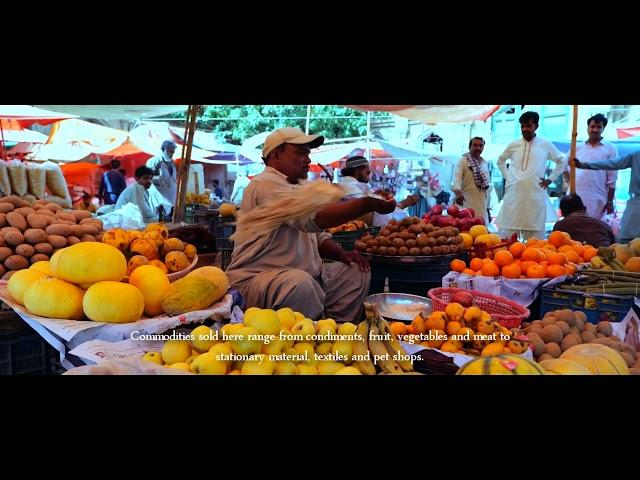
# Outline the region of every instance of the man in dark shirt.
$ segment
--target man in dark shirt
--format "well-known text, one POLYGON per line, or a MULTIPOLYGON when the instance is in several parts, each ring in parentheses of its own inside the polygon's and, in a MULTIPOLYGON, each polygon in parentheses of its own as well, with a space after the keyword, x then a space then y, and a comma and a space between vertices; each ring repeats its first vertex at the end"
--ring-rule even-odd
POLYGON ((120 161, 115 159, 110 162, 109 170, 103 174, 98 196, 102 199, 105 205, 109 205, 116 204, 119 196, 127 187, 125 178, 122 173, 118 170, 120 167, 120 161))
POLYGON ((605 223, 587 215, 585 207, 579 195, 568 195, 563 197, 560 203, 560 209, 564 218, 555 224, 553 230, 567 232, 573 240, 585 242, 594 247, 608 246, 615 242, 615 237, 610 227, 605 223))

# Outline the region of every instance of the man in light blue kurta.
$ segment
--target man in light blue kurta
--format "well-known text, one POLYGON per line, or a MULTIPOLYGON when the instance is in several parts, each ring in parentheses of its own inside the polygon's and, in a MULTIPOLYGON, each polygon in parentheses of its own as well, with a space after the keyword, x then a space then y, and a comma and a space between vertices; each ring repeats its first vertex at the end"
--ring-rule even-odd
POLYGON ((135 170, 136 183, 129 186, 121 193, 116 204, 116 208, 120 208, 129 203, 136 205, 139 209, 145 223, 150 223, 158 220, 158 213, 151 207, 148 190, 152 184, 153 178, 153 171, 149 168, 145 166, 141 166, 135 170))
POLYGON ((626 206, 621 222, 619 237, 621 243, 626 243, 635 238, 640 237, 640 151, 638 151, 619 158, 586 163, 576 159, 576 167, 579 168, 597 170, 618 170, 631 168, 631 177, 629 187, 629 192, 630 198, 626 206))

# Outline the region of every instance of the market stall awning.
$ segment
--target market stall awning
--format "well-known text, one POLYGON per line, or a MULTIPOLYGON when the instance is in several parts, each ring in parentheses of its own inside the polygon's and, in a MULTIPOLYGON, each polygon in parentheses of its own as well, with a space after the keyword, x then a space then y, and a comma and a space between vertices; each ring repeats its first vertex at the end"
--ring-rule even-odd
POLYGON ((6 143, 18 143, 22 142, 39 143, 44 143, 48 140, 48 136, 33 130, 26 129, 22 129, 16 130, 11 129, 9 130, 4 130, 2 137, 6 143))
POLYGON ((45 125, 69 118, 75 117, 75 115, 63 114, 34 107, 27 105, 0 105, 0 125, 3 130, 20 130, 29 127, 35 123, 45 125))
POLYGON ((183 112, 187 110, 187 105, 38 105, 41 107, 56 112, 60 112, 74 116, 80 116, 86 118, 132 120, 162 116, 178 112, 183 112))
POLYGON ((640 126, 636 126, 632 127, 628 127, 616 128, 618 139, 623 139, 638 136, 640 136, 640 126))
POLYGON ((78 119, 68 119, 56 123, 49 137, 49 143, 62 144, 66 143, 71 144, 77 143, 86 146, 92 150, 92 153, 102 153, 113 149, 123 144, 128 139, 128 133, 124 131, 96 124, 78 119))
POLYGON ((479 120, 483 121, 489 118, 501 105, 345 105, 348 107, 363 111, 371 111, 388 112, 408 119, 422 122, 427 124, 448 123, 461 123, 479 120))

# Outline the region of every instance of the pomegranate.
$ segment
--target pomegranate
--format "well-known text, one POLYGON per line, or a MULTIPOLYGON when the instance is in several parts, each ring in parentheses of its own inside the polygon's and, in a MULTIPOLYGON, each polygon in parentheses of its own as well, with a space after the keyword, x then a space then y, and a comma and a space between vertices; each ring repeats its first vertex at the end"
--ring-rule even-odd
POLYGON ((443 213, 443 209, 441 205, 435 205, 431 208, 430 213, 430 215, 440 215, 443 213))
POLYGON ((451 303, 458 303, 467 309, 473 305, 473 295, 468 291, 459 291, 454 294, 452 298, 451 303))
POLYGON ((473 216, 469 210, 469 209, 464 208, 466 209, 461 209, 459 213, 458 214, 458 218, 462 219, 463 218, 473 218, 473 216))
POLYGON ((460 209, 458 205, 457 204, 453 204, 447 208, 447 211, 448 215, 455 217, 457 217, 460 211, 460 209))

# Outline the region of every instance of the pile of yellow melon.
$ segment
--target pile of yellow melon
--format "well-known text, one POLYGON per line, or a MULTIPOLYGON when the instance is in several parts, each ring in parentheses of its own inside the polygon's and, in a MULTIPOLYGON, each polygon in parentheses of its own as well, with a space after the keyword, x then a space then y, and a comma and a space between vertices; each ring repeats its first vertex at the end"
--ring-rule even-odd
POLYGON ((182 271, 189 267, 197 253, 195 246, 184 242, 177 238, 169 238, 168 228, 162 223, 154 223, 147 226, 144 231, 132 230, 128 231, 118 228, 105 232, 102 238, 102 242, 112 246, 121 251, 128 259, 126 275, 130 275, 137 268, 144 265, 153 265, 159 268, 167 274, 182 271))
POLYGON ((29 269, 16 272, 9 280, 7 286, 9 293, 14 300, 35 315, 49 318, 82 320, 85 316, 94 321, 113 323, 129 323, 140 319, 143 313, 152 316, 164 313, 174 315, 205 308, 224 296, 230 284, 224 272, 214 267, 204 267, 195 270, 180 280, 170 283, 164 271, 153 265, 143 265, 133 272, 127 284, 121 281, 127 272, 127 260, 121 251, 107 244, 95 242, 83 242, 60 250, 53 254, 50 261, 35 262, 29 269))

